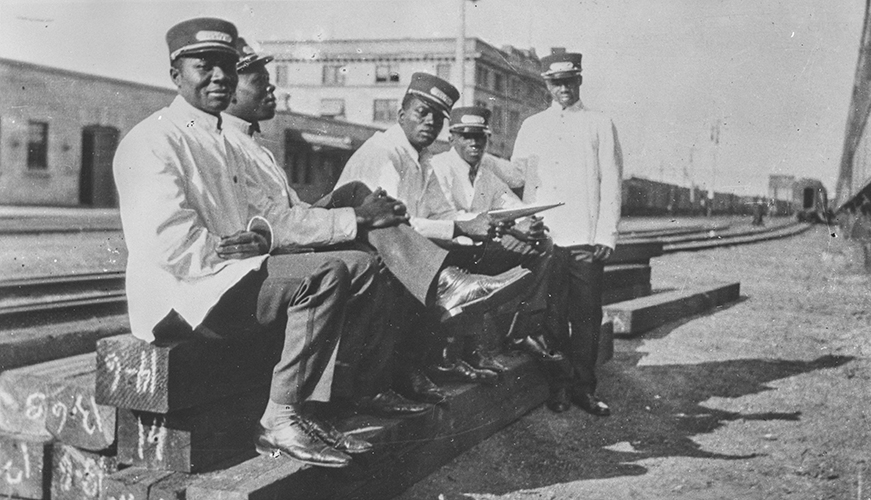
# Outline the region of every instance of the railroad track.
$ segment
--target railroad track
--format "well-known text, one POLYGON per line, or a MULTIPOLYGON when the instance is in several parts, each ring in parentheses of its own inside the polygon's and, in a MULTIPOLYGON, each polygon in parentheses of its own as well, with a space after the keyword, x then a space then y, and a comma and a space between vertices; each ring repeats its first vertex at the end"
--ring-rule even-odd
POLYGON ((27 317, 29 321, 36 321, 38 317, 49 317, 56 314, 85 313, 97 312, 98 309, 111 309, 115 306, 122 306, 127 302, 124 289, 125 275, 122 271, 110 272, 51 276, 0 281, 0 319, 14 317, 27 317))

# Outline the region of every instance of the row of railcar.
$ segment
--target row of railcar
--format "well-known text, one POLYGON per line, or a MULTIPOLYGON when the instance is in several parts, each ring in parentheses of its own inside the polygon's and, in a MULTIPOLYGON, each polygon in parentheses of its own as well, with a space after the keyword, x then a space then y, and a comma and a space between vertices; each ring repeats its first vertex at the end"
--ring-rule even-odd
POLYGON ((778 200, 760 197, 739 196, 735 194, 714 192, 711 198, 706 190, 691 188, 635 177, 623 180, 622 193, 622 212, 623 216, 638 215, 705 215, 709 213, 715 215, 739 214, 752 215, 757 206, 761 205, 766 213, 783 215, 796 213, 794 201, 778 200))

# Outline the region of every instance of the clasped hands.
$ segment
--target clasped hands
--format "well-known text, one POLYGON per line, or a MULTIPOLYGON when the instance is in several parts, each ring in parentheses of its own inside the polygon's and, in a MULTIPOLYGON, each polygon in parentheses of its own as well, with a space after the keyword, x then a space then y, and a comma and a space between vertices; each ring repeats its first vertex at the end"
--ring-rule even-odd
POLYGON ((459 232, 475 241, 483 241, 489 239, 498 239, 509 234, 524 242, 536 245, 547 239, 548 228, 544 225, 542 218, 534 216, 525 218, 518 221, 512 220, 498 220, 485 212, 478 214, 475 218, 465 221, 456 221, 459 232))

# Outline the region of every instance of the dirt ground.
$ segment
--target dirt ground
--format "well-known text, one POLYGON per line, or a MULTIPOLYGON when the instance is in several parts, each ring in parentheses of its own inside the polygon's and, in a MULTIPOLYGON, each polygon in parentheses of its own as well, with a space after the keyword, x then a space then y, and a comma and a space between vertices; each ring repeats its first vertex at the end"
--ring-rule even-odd
POLYGON ((741 281, 742 300, 716 311, 670 324, 635 339, 617 341, 615 358, 600 369, 600 395, 611 404, 614 416, 598 419, 575 409, 555 415, 542 406, 459 457, 400 496, 402 500, 427 499, 871 499, 871 384, 871 277, 862 271, 860 253, 830 228, 820 226, 794 238, 725 249, 667 255, 653 260, 653 283, 655 288, 676 287, 711 281, 741 281))

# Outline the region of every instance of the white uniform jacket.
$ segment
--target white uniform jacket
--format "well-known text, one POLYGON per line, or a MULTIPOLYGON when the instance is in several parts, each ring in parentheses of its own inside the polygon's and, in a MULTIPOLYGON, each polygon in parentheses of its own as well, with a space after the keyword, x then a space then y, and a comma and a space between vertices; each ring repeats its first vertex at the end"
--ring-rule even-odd
POLYGON ((542 204, 564 202, 564 206, 550 210, 547 215, 547 223, 555 243, 562 246, 599 244, 615 248, 621 204, 622 154, 616 130, 611 119, 601 113, 587 109, 580 101, 564 110, 557 102, 549 108, 524 120, 515 143, 512 164, 524 178, 524 202, 542 204))
POLYGON ((400 126, 396 124, 381 132, 377 132, 358 149, 348 161, 337 183, 337 187, 352 181, 361 181, 371 189, 383 188, 388 194, 405 203, 411 218, 411 224, 421 235, 432 239, 449 240, 453 237, 455 212, 446 198, 429 164, 430 155, 426 149, 420 154, 412 147, 400 126))
POLYGON ((343 208, 333 209, 313 208, 301 201, 296 192, 290 187, 285 172, 276 164, 273 154, 256 140, 249 132, 250 126, 248 122, 224 112, 225 132, 228 142, 239 155, 239 163, 243 166, 248 184, 249 196, 254 212, 266 218, 273 229, 273 246, 277 248, 292 249, 324 246, 354 240, 357 234, 356 215, 353 208, 343 208))
POLYGON ((434 156, 431 161, 432 168, 446 197, 456 211, 462 214, 457 218, 464 219, 472 218, 479 213, 494 209, 511 208, 523 205, 520 200, 497 174, 497 161, 506 162, 488 154, 484 153, 473 183, 469 178, 470 165, 452 148, 450 150, 434 156))
POLYGON ((120 212, 128 254, 126 285, 132 334, 149 341, 154 339, 152 330, 173 308, 193 327, 197 327, 224 293, 248 273, 259 268, 267 256, 261 256, 240 260, 226 260, 217 255, 216 248, 221 238, 245 229, 250 216, 246 191, 244 173, 233 159, 221 130, 219 118, 196 109, 179 96, 169 106, 156 112, 134 127, 120 143, 115 155, 113 168, 119 194, 120 212))

